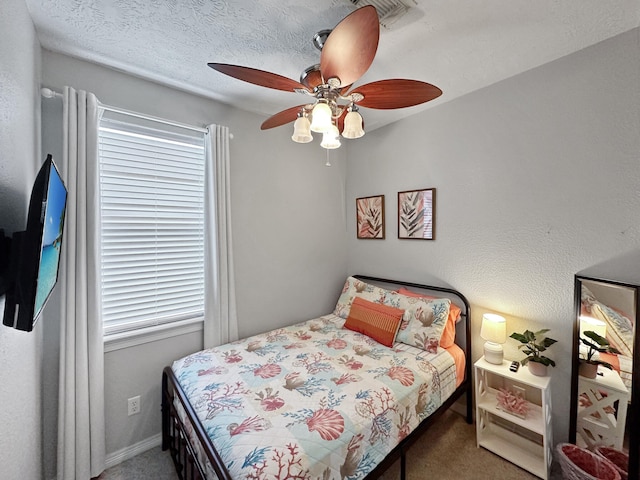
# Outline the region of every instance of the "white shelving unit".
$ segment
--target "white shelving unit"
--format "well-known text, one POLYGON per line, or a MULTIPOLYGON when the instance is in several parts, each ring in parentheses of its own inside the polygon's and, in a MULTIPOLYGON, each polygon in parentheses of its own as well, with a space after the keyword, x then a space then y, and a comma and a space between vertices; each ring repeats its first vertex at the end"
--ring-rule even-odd
POLYGON ((626 421, 627 408, 630 397, 630 393, 617 372, 603 367, 598 367, 599 374, 593 379, 578 376, 578 395, 581 400, 578 408, 577 429, 577 437, 576 442, 579 446, 590 448, 600 445, 612 447, 619 450, 623 449, 626 421))
POLYGON ((546 480, 550 470, 553 444, 551 422, 551 404, 550 377, 540 377, 532 375, 526 366, 522 367, 515 373, 509 370, 510 362, 505 361, 500 365, 488 363, 483 357, 475 363, 475 381, 477 445, 491 451, 539 477, 546 480), (529 403, 529 411, 524 419, 498 408, 497 395, 501 388, 523 392, 525 398, 529 403))

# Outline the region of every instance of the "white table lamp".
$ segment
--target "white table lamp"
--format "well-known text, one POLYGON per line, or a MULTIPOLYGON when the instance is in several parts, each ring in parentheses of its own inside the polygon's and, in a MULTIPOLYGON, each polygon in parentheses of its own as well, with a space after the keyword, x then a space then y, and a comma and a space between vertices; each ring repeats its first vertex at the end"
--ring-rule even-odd
MULTIPOLYGON (((592 331, 604 338, 606 338, 606 323, 602 320, 592 317, 584 315, 579 316, 580 333, 580 337, 592 343, 592 340, 584 335, 584 331, 592 331)), ((580 342, 579 343, 579 354, 580 358, 586 358, 588 353, 589 347, 580 342)), ((600 354, 596 352, 593 358, 597 360, 600 354)))
POLYGON ((506 342, 506 321, 504 317, 496 314, 487 313, 483 315, 480 337, 486 341, 484 345, 484 356, 486 361, 493 364, 502 364, 503 360, 503 349, 502 344, 506 342))
POLYGON ((585 331, 593 331, 599 335, 606 338, 606 323, 602 320, 592 317, 582 315, 579 317, 580 321, 580 335, 582 338, 585 331))

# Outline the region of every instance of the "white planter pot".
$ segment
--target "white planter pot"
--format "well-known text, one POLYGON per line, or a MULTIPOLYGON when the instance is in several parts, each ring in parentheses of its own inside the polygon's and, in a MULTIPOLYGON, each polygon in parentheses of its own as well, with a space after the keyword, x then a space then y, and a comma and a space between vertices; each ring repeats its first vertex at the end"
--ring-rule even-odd
POLYGON ((547 366, 541 363, 530 361, 529 360, 528 365, 530 373, 534 375, 544 377, 542 376, 547 376, 547 366))
POLYGON ((598 365, 584 362, 580 362, 579 369, 579 374, 584 377, 593 379, 597 377, 598 365))

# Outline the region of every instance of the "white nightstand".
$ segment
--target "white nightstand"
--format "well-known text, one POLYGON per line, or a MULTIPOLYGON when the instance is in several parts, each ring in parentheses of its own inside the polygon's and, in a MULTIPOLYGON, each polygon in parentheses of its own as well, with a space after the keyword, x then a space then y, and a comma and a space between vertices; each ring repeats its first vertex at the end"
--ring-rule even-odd
POLYGON ((577 444, 588 448, 598 445, 608 446, 622 451, 625 431, 627 407, 630 397, 630 393, 617 372, 603 367, 598 367, 598 375, 593 380, 582 376, 578 376, 578 392, 579 400, 577 424, 577 444))
POLYGON ((526 366, 522 367, 515 373, 509 370, 510 361, 505 361, 500 365, 488 363, 483 357, 475 363, 475 385, 477 446, 485 448, 543 479, 547 480, 553 457, 552 453, 553 445, 551 419, 551 404, 550 377, 540 377, 532 375, 526 366), (524 419, 498 408, 497 395, 500 388, 524 392, 524 397, 530 404, 528 413, 524 419))

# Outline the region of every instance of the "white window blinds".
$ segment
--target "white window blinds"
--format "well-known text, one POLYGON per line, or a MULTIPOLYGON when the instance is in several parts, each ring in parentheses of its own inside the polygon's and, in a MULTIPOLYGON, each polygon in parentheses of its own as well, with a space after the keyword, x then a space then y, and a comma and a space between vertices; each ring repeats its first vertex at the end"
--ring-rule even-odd
POLYGON ((109 335, 177 321, 202 318, 204 305, 204 134, 196 132, 176 132, 176 128, 159 124, 152 127, 102 116, 99 132, 101 233, 101 297, 104 334, 109 335))

